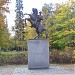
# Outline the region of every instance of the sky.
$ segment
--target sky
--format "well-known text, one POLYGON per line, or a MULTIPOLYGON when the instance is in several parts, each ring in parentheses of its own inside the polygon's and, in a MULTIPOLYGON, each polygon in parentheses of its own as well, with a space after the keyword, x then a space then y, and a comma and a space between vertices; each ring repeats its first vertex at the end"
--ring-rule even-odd
MULTIPOLYGON (((49 4, 50 3, 54 3, 52 4, 59 3, 64 3, 70 0, 23 0, 23 8, 24 6, 23 11, 25 13, 31 13, 32 8, 37 8, 40 12, 42 8, 42 7, 45 3, 49 4)), ((10 33, 13 34, 12 30, 12 26, 16 25, 15 24, 14 22, 15 18, 15 10, 16 0, 11 0, 11 4, 10 2, 9 7, 10 13, 7 14, 8 26, 10 33)))
POLYGON ((52 3, 60 3, 68 1, 69 0, 23 0, 24 4, 24 9, 25 7, 24 12, 29 12, 30 12, 32 8, 34 7, 40 10, 41 10, 42 7, 46 2, 47 4, 52 3), (29 10, 30 10, 30 11, 29 11, 29 10))

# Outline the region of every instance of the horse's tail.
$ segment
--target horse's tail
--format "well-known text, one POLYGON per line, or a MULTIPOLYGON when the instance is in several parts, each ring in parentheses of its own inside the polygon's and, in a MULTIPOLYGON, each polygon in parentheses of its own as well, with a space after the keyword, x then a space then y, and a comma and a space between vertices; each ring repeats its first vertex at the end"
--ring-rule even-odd
POLYGON ((48 37, 48 30, 44 29, 45 30, 46 40, 48 37))

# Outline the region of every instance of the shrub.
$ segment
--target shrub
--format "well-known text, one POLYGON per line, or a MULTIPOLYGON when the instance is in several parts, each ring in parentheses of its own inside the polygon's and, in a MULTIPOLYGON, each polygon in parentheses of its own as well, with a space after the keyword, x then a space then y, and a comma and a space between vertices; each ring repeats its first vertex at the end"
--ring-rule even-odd
POLYGON ((11 59, 10 59, 9 63, 12 64, 27 64, 28 63, 27 58, 28 60, 27 55, 27 53, 23 53, 15 55, 15 57, 11 59))
POLYGON ((66 63, 66 64, 70 63, 74 63, 75 61, 75 51, 74 53, 75 50, 71 49, 73 50, 69 49, 68 50, 60 51, 56 50, 52 50, 50 53, 50 62, 55 63, 66 63))
POLYGON ((64 63, 72 63, 73 61, 72 57, 73 55, 73 51, 71 50, 67 50, 61 53, 63 54, 60 54, 60 59, 61 61, 59 62, 64 63))
POLYGON ((27 56, 28 58, 27 52, 17 52, 11 53, 13 52, 7 53, 9 52, 3 52, 5 53, 0 53, 0 65, 9 64, 9 65, 12 64, 27 64, 28 63, 27 58, 28 60, 27 56))
MULTIPOLYGON (((0 65, 4 65, 9 64, 9 65, 18 64, 27 64, 28 62, 28 56, 27 51, 19 52, 15 52, 11 51, 13 52, 1 52, 0 55, 0 65)), ((75 50, 73 49, 70 49, 62 51, 61 52, 57 50, 54 50, 50 51, 49 57, 51 58, 49 59, 51 63, 66 63, 64 64, 70 63, 74 63, 75 61, 75 50)))
POLYGON ((50 53, 50 62, 54 62, 59 63, 59 51, 57 50, 52 50, 50 53))

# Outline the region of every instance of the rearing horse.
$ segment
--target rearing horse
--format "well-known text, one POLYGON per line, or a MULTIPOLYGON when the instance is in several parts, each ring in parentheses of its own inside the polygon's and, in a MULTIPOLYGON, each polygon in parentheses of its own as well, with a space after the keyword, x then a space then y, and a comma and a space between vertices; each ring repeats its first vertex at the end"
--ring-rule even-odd
POLYGON ((34 39, 37 39, 41 37, 39 36, 41 36, 43 31, 45 31, 46 36, 46 40, 48 37, 48 33, 46 29, 45 30, 44 25, 41 24, 41 20, 43 20, 43 18, 41 14, 41 11, 39 16, 38 14, 38 10, 35 8, 32 9, 33 13, 31 14, 26 14, 24 15, 29 15, 31 17, 29 18, 25 18, 25 23, 26 25, 26 20, 28 20, 31 24, 31 29, 33 26, 36 30, 37 35, 38 34, 34 39))

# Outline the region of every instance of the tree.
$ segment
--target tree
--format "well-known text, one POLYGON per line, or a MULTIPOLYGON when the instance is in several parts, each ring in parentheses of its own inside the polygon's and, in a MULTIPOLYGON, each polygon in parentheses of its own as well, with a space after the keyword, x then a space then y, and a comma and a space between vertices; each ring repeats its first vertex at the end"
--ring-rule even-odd
POLYGON ((73 10, 71 9, 71 5, 70 4, 72 3, 69 2, 65 4, 62 4, 58 9, 56 8, 55 14, 54 12, 55 17, 54 22, 55 20, 55 25, 53 27, 55 28, 53 32, 51 38, 52 36, 52 48, 60 49, 60 50, 65 48, 66 46, 71 47, 75 46, 75 41, 74 43, 75 39, 74 36, 75 38, 75 27, 74 29, 75 25, 75 16, 73 16, 74 14, 73 15, 73 10))
POLYGON ((74 0, 72 0, 68 1, 68 2, 64 4, 65 3, 59 4, 54 4, 56 5, 49 4, 45 4, 42 9, 42 10, 44 17, 43 24, 45 24, 45 27, 48 29, 49 35, 50 48, 55 49, 62 50, 66 47, 68 46, 69 47, 74 47, 75 45, 75 4, 74 0), (51 13, 52 12, 54 13, 51 13))
POLYGON ((7 12, 9 12, 8 8, 7 4, 8 6, 9 0, 0 0, 0 48, 5 48, 6 46, 6 49, 9 43, 9 33, 7 31, 6 33, 7 27, 5 22, 7 21, 5 21, 6 17, 4 13, 7 12))
POLYGON ((52 37, 51 36, 54 29, 53 27, 54 23, 54 18, 55 20, 54 15, 54 11, 55 13, 54 7, 55 6, 51 3, 47 4, 44 4, 44 6, 42 8, 43 19, 42 23, 46 26, 45 27, 48 31, 49 38, 50 46, 51 46, 52 37))
POLYGON ((52 25, 50 22, 51 19, 52 21, 52 17, 54 12, 53 4, 51 3, 49 4, 44 4, 44 6, 42 8, 42 13, 44 17, 43 18, 43 23, 45 26, 52 25))
POLYGON ((21 47, 23 51, 23 44, 24 40, 23 36, 24 30, 24 25, 23 12, 23 3, 22 2, 24 1, 20 0, 16 0, 16 16, 15 23, 16 27, 15 25, 16 32, 16 36, 17 38, 16 39, 18 40, 16 40, 18 47, 21 47))

